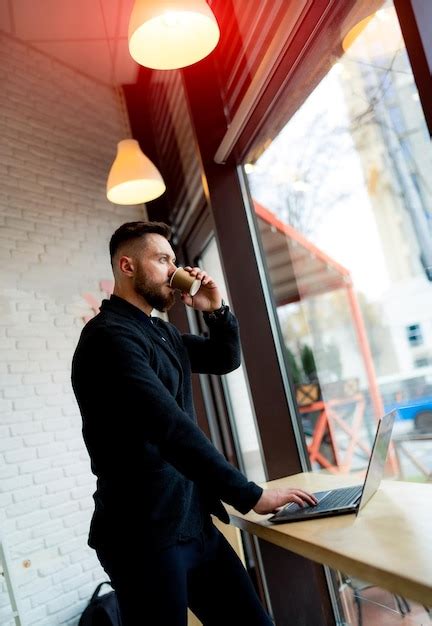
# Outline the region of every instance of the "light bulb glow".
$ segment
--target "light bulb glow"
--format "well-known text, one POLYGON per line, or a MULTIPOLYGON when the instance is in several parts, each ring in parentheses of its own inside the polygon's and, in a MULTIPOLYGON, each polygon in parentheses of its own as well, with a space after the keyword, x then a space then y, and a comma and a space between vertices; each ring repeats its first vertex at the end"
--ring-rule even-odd
POLYGON ((136 0, 129 24, 129 50, 132 57, 139 64, 154 69, 176 69, 190 65, 204 58, 214 49, 218 42, 220 34, 217 22, 210 8, 204 0, 144 0, 136 0))
POLYGON ((160 19, 162 24, 169 28, 174 28, 179 26, 188 18, 185 14, 179 11, 165 11, 160 19))
POLYGON ((165 186, 162 181, 156 181, 145 179, 133 180, 118 184, 107 191, 107 196, 110 201, 117 204, 128 205, 141 204, 139 203, 147 202, 160 196, 165 190, 165 186))
POLYGON ((136 140, 128 139, 119 142, 118 146, 117 155, 112 165, 107 182, 107 198, 113 203, 125 205, 139 204, 155 199, 165 192, 165 184, 159 172, 152 162, 143 154, 136 140))

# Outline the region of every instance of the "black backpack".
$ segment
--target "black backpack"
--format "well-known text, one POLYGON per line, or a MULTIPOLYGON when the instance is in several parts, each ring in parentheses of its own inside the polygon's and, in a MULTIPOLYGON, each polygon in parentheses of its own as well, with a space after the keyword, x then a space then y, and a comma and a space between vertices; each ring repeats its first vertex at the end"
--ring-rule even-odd
POLYGON ((81 616, 78 626, 121 626, 121 620, 116 596, 114 591, 109 592, 99 597, 99 593, 102 586, 110 583, 107 581, 99 584, 96 588, 87 606, 81 616))

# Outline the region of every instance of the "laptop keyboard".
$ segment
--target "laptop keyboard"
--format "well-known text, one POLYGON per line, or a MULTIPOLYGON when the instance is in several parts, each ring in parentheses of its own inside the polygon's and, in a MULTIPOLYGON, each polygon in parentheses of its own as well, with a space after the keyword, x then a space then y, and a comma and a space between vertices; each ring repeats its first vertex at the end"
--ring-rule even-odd
POLYGON ((306 505, 303 507, 295 503, 291 503, 284 507, 276 516, 287 513, 294 513, 300 510, 306 514, 308 511, 313 512, 335 508, 342 508, 352 503, 355 499, 360 497, 362 492, 362 485, 358 485, 353 487, 344 488, 328 491, 315 492, 314 495, 319 501, 317 505, 313 506, 306 505))
POLYGON ((354 500, 361 495, 362 490, 362 486, 356 486, 353 487, 340 489, 335 490, 330 492, 328 496, 324 497, 324 499, 320 501, 316 508, 322 504, 326 507, 337 507, 337 508, 349 505, 354 500))

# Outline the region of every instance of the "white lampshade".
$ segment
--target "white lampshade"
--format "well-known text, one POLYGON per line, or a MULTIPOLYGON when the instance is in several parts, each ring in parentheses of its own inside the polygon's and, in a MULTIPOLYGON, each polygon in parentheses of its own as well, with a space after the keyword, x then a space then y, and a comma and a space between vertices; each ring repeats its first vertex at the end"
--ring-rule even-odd
POLYGON ((160 173, 153 163, 143 154, 137 141, 132 139, 126 139, 118 142, 117 154, 109 173, 107 184, 107 198, 113 203, 125 205, 140 204, 154 199, 163 194, 166 188, 160 173))
POLYGON ((129 50, 132 57, 138 64, 154 69, 176 69, 190 65, 204 58, 214 49, 218 42, 220 34, 218 25, 214 15, 205 0, 135 0, 129 23, 129 50))

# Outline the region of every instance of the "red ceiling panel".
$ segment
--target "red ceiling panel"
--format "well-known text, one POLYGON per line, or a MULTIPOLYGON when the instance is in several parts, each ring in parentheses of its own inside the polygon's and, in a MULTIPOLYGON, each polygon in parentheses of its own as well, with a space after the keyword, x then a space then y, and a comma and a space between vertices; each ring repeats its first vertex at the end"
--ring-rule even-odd
POLYGON ((116 40, 116 48, 114 60, 114 82, 117 84, 132 84, 136 82, 138 74, 139 65, 132 60, 129 51, 127 38, 116 40))
POLYGON ((104 15, 107 29, 108 37, 127 37, 129 20, 133 5, 134 0, 100 0, 104 15))
POLYGON ((130 56, 127 45, 127 34, 129 18, 134 0, 0 0, 0 28, 37 48, 43 52, 90 77, 107 84, 130 84, 136 81, 138 66, 130 56))
POLYGON ((8 0, 0 0, 0 29, 1 29, 7 32, 11 32, 12 28, 11 15, 10 16, 9 5, 8 0))
POLYGON ((25 40, 57 40, 72 39, 105 38, 106 34, 101 10, 98 2, 85 0, 62 1, 56 0, 13 0, 12 7, 16 35, 25 40))
POLYGON ((37 44, 38 48, 50 56, 60 60, 70 67, 82 71, 87 75, 96 78, 106 84, 112 84, 112 68, 110 51, 107 40, 99 41, 82 41, 79 46, 69 42, 50 42, 37 44))

